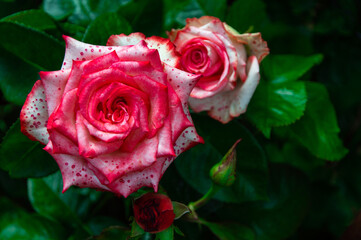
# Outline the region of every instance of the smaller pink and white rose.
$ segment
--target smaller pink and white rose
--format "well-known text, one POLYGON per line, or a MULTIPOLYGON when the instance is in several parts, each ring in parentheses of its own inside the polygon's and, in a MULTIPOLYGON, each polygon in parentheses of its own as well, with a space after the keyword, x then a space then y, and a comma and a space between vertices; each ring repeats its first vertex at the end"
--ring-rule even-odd
POLYGON ((240 34, 231 27, 214 17, 205 16, 198 19, 196 18, 187 19, 187 24, 183 29, 173 30, 167 33, 169 37, 176 47, 181 56, 180 63, 180 68, 185 71, 195 74, 202 74, 202 78, 200 79, 191 93, 189 101, 190 107, 196 112, 207 111, 211 117, 223 123, 229 122, 232 118, 236 117, 245 112, 248 104, 259 82, 260 77, 259 72, 259 63, 270 53, 266 43, 261 37, 261 33, 250 33, 240 34))

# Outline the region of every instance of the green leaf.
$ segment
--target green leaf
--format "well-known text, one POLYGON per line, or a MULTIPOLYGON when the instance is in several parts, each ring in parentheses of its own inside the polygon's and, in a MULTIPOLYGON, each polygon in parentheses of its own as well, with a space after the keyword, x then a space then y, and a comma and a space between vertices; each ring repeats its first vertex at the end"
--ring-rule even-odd
POLYGON ((62 193, 62 179, 60 171, 45 178, 35 179, 28 179, 28 191, 29 199, 36 212, 51 219, 58 220, 64 223, 81 226, 83 225, 80 219, 86 217, 89 209, 100 197, 101 193, 89 188, 82 189, 73 187, 69 189, 64 193, 62 193))
MULTIPOLYGON (((29 22, 29 25, 23 23, 19 23, 20 20, 27 20, 23 18, 18 18, 19 14, 17 14, 0 20, 0 45, 8 51, 39 69, 46 70, 58 69, 63 58, 64 51, 64 47, 62 43, 50 35, 39 29, 32 27, 38 23, 34 20, 29 22)), ((39 28, 44 28, 45 23, 39 28)), ((39 21, 42 20, 41 16, 39 21)))
POLYGON ((67 22, 63 22, 65 23, 59 23, 60 28, 64 35, 70 36, 76 39, 82 39, 84 34, 86 30, 86 28, 82 26, 74 24, 67 22))
POLYGON ((108 38, 112 35, 119 34, 123 33, 127 35, 131 33, 132 29, 127 20, 120 16, 115 13, 108 13, 100 16, 95 19, 88 27, 85 33, 83 38, 83 42, 101 45, 106 45, 108 38))
POLYGON ((9 130, 3 140, 0 146, 0 167, 5 170, 9 172, 10 176, 15 177, 40 177, 48 175, 53 172, 58 168, 54 160, 50 156, 47 152, 41 148, 45 147, 38 142, 29 140, 26 136, 21 133, 20 128, 20 122, 18 119, 9 130))
POLYGON ((173 225, 171 226, 170 227, 166 229, 161 232, 157 233, 156 236, 155 240, 173 240, 174 238, 174 232, 173 225))
POLYGON ((261 80, 261 81, 251 101, 246 115, 251 122, 268 138, 270 138, 271 128, 274 127, 285 126, 293 123, 302 117, 306 108, 307 96, 306 88, 304 82, 294 82, 302 76, 314 66, 322 61, 322 54, 317 54, 308 57, 293 55, 275 55, 267 57, 262 64, 263 73, 267 80, 261 80))
POLYGON ((184 180, 200 193, 205 194, 209 189, 212 183, 209 177, 209 171, 213 165, 220 161, 224 155, 234 143, 237 139, 242 138, 236 149, 237 153, 236 181, 232 186, 223 188, 213 197, 219 200, 226 202, 239 202, 260 200, 267 198, 267 165, 265 156, 261 147, 251 133, 235 120, 225 125, 217 121, 204 116, 192 115, 193 119, 198 132, 205 140, 205 144, 194 147, 179 156, 175 164, 177 169, 184 180))
POLYGON ((188 0, 184 1, 180 0, 163 0, 164 4, 165 11, 164 12, 164 24, 163 28, 168 31, 172 28, 183 28, 186 23, 186 19, 195 17, 198 18, 206 14, 203 8, 202 8, 197 0, 188 0))
POLYGON ((314 155, 320 158, 332 161, 339 160, 347 154, 348 150, 344 147, 342 142, 338 135, 340 130, 338 126, 336 115, 332 104, 330 101, 327 91, 323 84, 307 82, 306 86, 308 95, 308 102, 304 116, 294 124, 289 127, 292 135, 314 155))
POLYGON ((172 202, 173 206, 173 210, 175 214, 175 218, 174 218, 175 220, 180 218, 181 217, 185 214, 190 212, 190 210, 187 205, 184 204, 179 202, 173 201, 172 202))
POLYGON ((44 0, 43 3, 42 8, 43 6, 43 10, 53 17, 53 18, 57 20, 61 20, 67 17, 72 14, 75 9, 75 5, 73 0, 44 0))
POLYGON ((225 12, 227 5, 227 1, 225 0, 197 0, 197 1, 199 5, 203 10, 206 16, 207 15, 217 17, 221 19, 221 20, 224 18, 225 12))
POLYGON ((69 23, 80 25, 84 27, 88 25, 99 16, 105 13, 114 12, 118 11, 119 8, 128 3, 133 1, 131 0, 117 0, 113 1, 91 0, 45 0, 43 4, 43 10, 53 17, 58 20, 67 19, 69 23))
POLYGON ((26 199, 27 197, 27 186, 26 181, 23 180, 25 179, 18 179, 10 177, 10 176, 7 172, 0 169, 0 190, 3 194, 12 198, 21 198, 26 199))
MULTIPOLYGON (((312 203, 310 211, 311 212, 304 224, 309 228, 312 229, 322 228, 324 231, 336 236, 335 239, 342 239, 340 237, 351 223, 355 215, 355 209, 360 209, 360 203, 358 199, 353 198, 354 188, 345 184, 343 179, 339 179, 339 181, 335 183, 318 182, 313 188, 311 193, 312 195, 312 203)), ((356 166, 356 170, 360 170, 359 166, 356 166)), ((350 170, 347 174, 353 173, 350 170)), ((355 240, 358 238, 350 238, 355 240)))
POLYGON ((255 240, 256 238, 255 234, 252 229, 244 225, 243 225, 236 223, 218 223, 203 221, 202 223, 208 227, 220 240, 255 240))
POLYGON ((30 65, 1 48, 0 49, 2 52, 0 59, 0 88, 6 100, 15 104, 19 105, 23 105, 27 96, 35 82, 38 78, 38 69, 30 65), (22 71, 18 71, 19 68, 22 71))
POLYGON ((162 31, 163 13, 163 6, 162 1, 144 0, 138 0, 136 1, 129 1, 120 8, 119 7, 118 13, 122 15, 126 19, 127 19, 130 24, 133 28, 133 32, 141 32, 148 36, 166 34, 162 31))
POLYGON ((315 65, 320 63, 323 59, 323 55, 317 54, 309 56, 289 55, 274 55, 270 54, 263 62, 261 67, 265 76, 267 80, 274 84, 292 81, 296 80, 302 76, 308 71, 315 65))
POLYGON ((95 235, 100 235, 103 230, 112 226, 125 227, 125 225, 117 219, 111 217, 105 216, 94 216, 96 217, 92 217, 88 222, 87 220, 87 224, 91 230, 94 236, 95 235))
POLYGON ((49 239, 54 240, 61 240, 65 239, 65 231, 62 226, 58 223, 50 220, 38 215, 33 214, 28 216, 28 214, 21 217, 8 222, 7 226, 6 226, 0 230, 0 239, 5 240, 16 240, 20 239, 25 240, 45 240, 49 239))
POLYGON ((129 239, 129 237, 130 231, 121 226, 113 226, 106 229, 98 236, 95 236, 88 239, 91 240, 115 240, 113 239, 121 240, 125 240, 129 239))
POLYGON ((310 195, 308 182, 306 176, 302 174, 294 168, 279 164, 270 166, 269 199, 266 201, 262 201, 240 204, 227 204, 216 212, 222 219, 226 219, 234 221, 251 226, 256 234, 256 240, 282 240, 286 239, 295 232, 303 221, 308 212, 310 195))
POLYGON ((261 81, 249 105, 246 115, 249 120, 269 138, 271 128, 291 124, 303 116, 306 107, 307 95, 304 82, 287 82, 276 84, 269 84, 271 83, 261 81))
POLYGON ((260 0, 237 0, 229 7, 229 11, 227 15, 226 20, 227 24, 229 25, 241 33, 242 33, 249 29, 254 27, 255 31, 259 31, 259 29, 269 21, 265 10, 265 4, 260 0))
POLYGON ((183 237, 185 237, 184 233, 180 230, 177 226, 173 225, 174 232, 183 237))
MULTIPOLYGON (((25 48, 24 46, 27 46, 28 42, 19 42, 21 40, 25 41, 20 35, 18 41, 21 46, 16 46, 10 42, 7 50, 13 53, 12 55, 8 51, 1 49, 2 53, 0 60, 0 87, 6 99, 7 100, 21 106, 24 102, 26 97, 34 83, 38 78, 38 71, 41 67, 35 67, 25 62, 25 59, 18 54, 29 55, 24 57, 31 57, 27 60, 32 60, 37 57, 31 54, 21 52, 17 54, 18 49, 25 48), (21 72, 17 70, 21 68, 21 72), (14 54, 18 56, 19 57, 15 57, 14 54)), ((0 22, 0 30, 1 28, 1 24, 7 23, 15 24, 21 28, 26 28, 25 33, 33 29, 35 31, 40 34, 46 34, 40 31, 56 31, 57 27, 52 18, 41 10, 27 10, 14 14, 2 19, 0 22)), ((44 55, 54 55, 53 50, 46 52, 47 51, 45 43, 45 49, 38 51, 44 51, 40 54, 48 60, 49 56, 44 55)), ((7 43, 9 36, 3 36, 4 40, 7 43)), ((59 59, 54 61, 61 60, 62 56, 59 54, 59 59)), ((4 34, 7 35, 11 35, 16 33, 11 32, 11 34, 4 34)), ((39 43, 38 49, 43 43, 39 43)), ((50 36, 49 37, 52 41, 54 39, 50 36)), ((20 31, 19 34, 25 34, 20 31)), ((27 48, 25 51, 29 51, 27 48)), ((52 57, 50 57, 50 61, 51 61, 52 57)), ((35 63, 36 66, 39 63, 35 63)), ((62 48, 60 48, 63 53, 62 48)))
POLYGON ((185 0, 187 1, 179 0, 163 0, 165 9, 164 14, 164 29, 168 31, 172 28, 183 28, 186 23, 186 19, 196 17, 198 18, 205 15, 217 17, 222 20, 224 18, 225 12, 227 5, 225 0, 185 0))
POLYGON ((0 231, 6 227, 9 223, 10 222, 15 221, 15 220, 24 216, 27 214, 23 209, 17 206, 7 198, 3 197, 0 197, 0 210, 1 208, 0 217, 0 231))
POLYGON ((317 158, 309 153, 308 151, 304 151, 304 147, 292 141, 288 141, 281 147, 277 144, 270 144, 266 145, 265 149, 267 150, 267 155, 269 156, 269 160, 276 163, 285 163, 290 165, 301 170, 305 173, 307 173, 311 176, 312 171, 317 171, 317 168, 325 165, 325 161, 321 159, 317 158))
POLYGON ((57 27, 52 18, 44 12, 40 10, 27 10, 25 11, 19 12, 4 18, 0 21, 10 22, 25 26, 27 27, 36 29, 41 30, 45 30, 56 29, 57 27))
POLYGON ((130 237, 139 237, 144 234, 145 234, 145 231, 139 226, 135 220, 133 220, 131 226, 131 232, 130 237))

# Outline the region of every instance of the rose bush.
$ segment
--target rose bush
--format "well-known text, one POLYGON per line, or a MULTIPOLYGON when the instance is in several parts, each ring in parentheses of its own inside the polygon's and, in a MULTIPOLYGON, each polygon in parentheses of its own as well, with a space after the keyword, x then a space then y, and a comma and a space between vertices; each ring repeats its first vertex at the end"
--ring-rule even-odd
POLYGON ((180 66, 183 70, 191 73, 203 75, 191 93, 189 101, 190 106, 195 112, 206 111, 213 118, 225 123, 245 112, 248 104, 258 84, 260 78, 259 73, 259 63, 269 52, 266 42, 262 40, 260 33, 251 33, 240 34, 225 23, 221 22, 218 18, 207 16, 197 19, 195 18, 187 19, 187 24, 183 29, 173 30, 167 33, 169 37, 176 46, 177 51, 181 54, 180 66))
POLYGON ((159 37, 146 38, 141 33, 128 36, 123 35, 111 37, 124 42, 122 46, 99 46, 87 44, 65 36, 66 48, 62 69, 58 71, 40 72, 41 80, 36 82, 23 107, 20 115, 22 132, 32 139, 46 144, 45 150, 52 155, 58 164, 63 176, 63 192, 73 185, 81 187, 90 187, 114 192, 125 197, 143 186, 153 187, 156 192, 161 176, 175 157, 188 148, 204 140, 197 135, 188 111, 187 103, 188 95, 200 77, 175 68, 179 60, 170 41, 159 37))
POLYGON ((171 226, 174 220, 175 216, 173 210, 173 206, 171 200, 166 195, 154 193, 147 193, 136 199, 133 204, 133 208, 135 220, 142 229, 147 232, 155 233, 160 232, 166 229, 171 226))

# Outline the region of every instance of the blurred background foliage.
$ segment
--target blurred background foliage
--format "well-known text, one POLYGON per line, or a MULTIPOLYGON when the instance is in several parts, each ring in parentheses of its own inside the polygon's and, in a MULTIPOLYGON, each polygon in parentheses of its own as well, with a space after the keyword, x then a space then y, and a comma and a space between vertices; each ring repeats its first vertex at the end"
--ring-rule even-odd
POLYGON ((30 141, 20 133, 18 117, 22 104, 38 76, 39 70, 57 70, 62 62, 64 50, 63 34, 94 44, 105 44, 111 34, 142 32, 148 36, 155 35, 166 37, 165 31, 184 26, 186 18, 207 15, 216 16, 241 32, 261 32, 272 53, 261 63, 261 81, 246 114, 226 125, 213 121, 204 114, 193 115, 197 129, 207 142, 181 155, 166 172, 161 182, 162 187, 172 199, 186 204, 199 198, 207 191, 211 183, 207 172, 227 151, 238 138, 244 139, 238 146, 237 178, 235 184, 220 191, 211 202, 198 212, 201 217, 212 222, 201 226, 178 219, 175 224, 186 236, 174 235, 175 239, 216 239, 216 235, 222 239, 298 240, 305 239, 360 239, 361 220, 359 215, 361 207, 361 3, 357 0, 155 0, 118 0, 112 1, 90 0, 0 0, 0 136, 3 140, 0 147, 0 239, 125 239, 128 233, 131 199, 116 198, 113 194, 87 189, 70 188, 65 194, 61 193, 62 181, 56 164, 38 143, 30 141))

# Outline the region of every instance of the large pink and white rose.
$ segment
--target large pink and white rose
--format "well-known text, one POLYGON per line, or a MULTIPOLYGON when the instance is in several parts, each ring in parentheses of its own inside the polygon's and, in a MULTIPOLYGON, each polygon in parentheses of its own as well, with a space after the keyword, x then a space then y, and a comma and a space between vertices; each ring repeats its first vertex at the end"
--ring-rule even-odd
POLYGON ((187 19, 187 24, 183 29, 173 30, 167 33, 175 45, 177 50, 181 55, 180 66, 183 70, 191 73, 203 75, 191 93, 189 101, 190 106, 195 112, 206 111, 213 118, 225 123, 245 112, 248 104, 259 82, 260 77, 259 72, 259 64, 262 60, 269 52, 266 42, 262 40, 260 33, 250 33, 240 34, 225 23, 221 22, 218 18, 207 16, 198 18, 187 19))
POLYGON ((87 44, 65 36, 66 48, 62 69, 58 71, 40 72, 41 80, 36 82, 23 107, 20 115, 22 132, 31 138, 46 145, 45 150, 51 154, 58 164, 63 176, 63 192, 71 186, 88 187, 110 191, 125 197, 143 186, 153 187, 156 192, 161 176, 177 155, 196 144, 203 141, 197 134, 188 111, 187 100, 191 90, 200 77, 175 68, 179 60, 170 41, 159 37, 146 38, 140 33, 132 36, 114 36, 127 42, 129 46, 99 46, 87 44))

